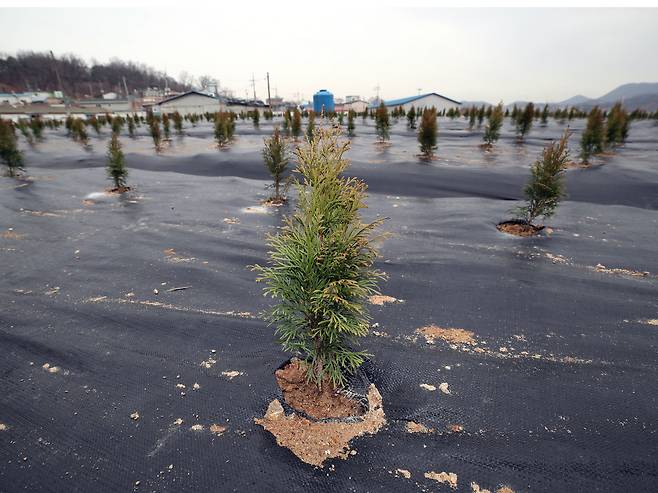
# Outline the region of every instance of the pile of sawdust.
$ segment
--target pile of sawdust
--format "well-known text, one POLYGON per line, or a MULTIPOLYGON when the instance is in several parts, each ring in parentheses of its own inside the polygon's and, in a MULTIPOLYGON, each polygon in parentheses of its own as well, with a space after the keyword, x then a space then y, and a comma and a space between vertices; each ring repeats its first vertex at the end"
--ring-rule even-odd
POLYGON ((422 434, 432 433, 434 430, 431 428, 429 428, 422 424, 414 422, 415 421, 409 421, 406 425, 406 431, 409 433, 424 433, 422 434))
POLYGON ((340 418, 363 415, 364 410, 359 403, 345 396, 334 391, 330 381, 326 378, 320 390, 314 383, 307 381, 306 363, 294 357, 289 364, 275 372, 277 383, 281 389, 286 403, 295 409, 299 410, 316 419, 333 418, 340 418))
POLYGON ((371 304, 375 305, 382 306, 386 303, 392 303, 401 302, 401 300, 399 300, 393 297, 385 295, 373 295, 368 298, 368 299, 371 304))
POLYGON ((625 275, 635 277, 647 277, 650 273, 646 271, 641 272, 628 269, 620 268, 608 268, 602 264, 598 264, 593 268, 597 272, 610 274, 625 275))
POLYGON ((5 239, 12 239, 19 240, 23 239, 26 235, 19 234, 14 231, 11 229, 8 230, 1 233, 0 236, 5 239))
POLYGON ((220 425, 216 424, 212 424, 209 429, 210 429, 210 432, 216 435, 220 436, 226 431, 227 427, 225 426, 220 425))
POLYGON ((658 319, 648 319, 644 322, 649 325, 653 325, 658 326, 658 319))
POLYGON ((456 489, 457 487, 457 474, 453 473, 448 473, 444 472, 438 473, 432 471, 430 472, 426 472, 424 475, 425 478, 434 480, 441 483, 448 484, 451 488, 456 489))
POLYGON ((188 258, 180 256, 173 248, 168 248, 163 250, 167 261, 174 263, 189 262, 193 262, 197 259, 193 257, 188 258))
POLYGON ((459 328, 442 328, 435 325, 430 325, 416 330, 417 333, 423 336, 428 344, 434 344, 437 338, 453 344, 467 344, 471 345, 475 344, 474 332, 459 328))
POLYGON ((517 236, 524 237, 533 236, 543 229, 543 227, 533 225, 528 223, 518 222, 504 222, 500 223, 496 226, 499 231, 517 236))
POLYGON ((368 392, 368 409, 365 415, 359 420, 355 422, 313 422, 294 413, 286 415, 280 402, 276 399, 271 402, 263 418, 255 418, 255 422, 274 435, 278 445, 288 448, 294 454, 304 462, 321 468, 325 460, 337 457, 345 459, 356 451, 349 451, 349 443, 353 438, 366 434, 375 434, 386 422, 381 395, 372 383, 368 392))

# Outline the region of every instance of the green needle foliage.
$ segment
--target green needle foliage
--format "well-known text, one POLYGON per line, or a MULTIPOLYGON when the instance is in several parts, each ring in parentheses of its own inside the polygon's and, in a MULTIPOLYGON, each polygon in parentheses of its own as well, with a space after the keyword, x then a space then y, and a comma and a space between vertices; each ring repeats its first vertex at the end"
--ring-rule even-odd
POLYGON ((254 109, 252 116, 254 129, 255 128, 257 129, 259 128, 260 114, 258 110, 259 109, 254 109))
POLYGON ((308 116, 308 121, 307 125, 306 132, 307 139, 311 140, 313 137, 315 126, 315 115, 314 111, 309 111, 308 116))
POLYGON ((383 101, 382 101, 377 109, 375 117, 376 121, 376 131, 379 138, 381 142, 383 142, 390 139, 390 122, 389 113, 383 101))
POLYGON ((502 102, 495 107, 493 109, 488 119, 488 123, 485 129, 483 138, 486 146, 491 147, 499 138, 503 122, 503 107, 502 102))
POLYGON ((301 114, 297 107, 293 111, 291 125, 291 130, 292 136, 296 139, 301 135, 302 129, 302 121, 301 114))
POLYGON ((111 127, 112 125, 112 133, 115 134, 119 135, 123 126, 124 122, 122 117, 119 116, 115 116, 112 120, 111 127))
POLYGON ((568 129, 563 135, 559 142, 553 142, 543 149, 541 158, 535 162, 531 170, 531 178, 524 190, 527 201, 526 206, 517 209, 519 219, 531 225, 535 219, 541 216, 547 218, 552 216, 560 201, 565 196, 564 189, 563 175, 569 158, 569 152, 567 146, 569 136, 568 129))
POLYGON ((151 115, 148 119, 149 127, 149 131, 154 143, 155 148, 157 153, 161 150, 162 134, 159 119, 151 115))
POLYGON ((286 169, 289 161, 289 150, 285 138, 281 136, 278 127, 276 127, 271 137, 265 140, 265 145, 262 152, 266 167, 274 179, 275 195, 271 198, 275 201, 280 202, 284 200, 280 193, 280 184, 282 176, 286 169))
POLYGON ((338 129, 319 129, 305 146, 296 150, 300 179, 298 183, 299 201, 294 215, 287 218, 284 226, 278 235, 269 237, 268 242, 271 249, 268 267, 254 266, 259 273, 258 282, 266 282, 265 294, 279 300, 269 314, 269 321, 277 326, 276 333, 285 351, 300 354, 307 363, 307 378, 320 387, 327 378, 335 388, 345 386, 347 375, 355 371, 368 357, 367 353, 353 349, 358 339, 368 334, 369 318, 366 306, 366 297, 377 292, 377 282, 385 275, 372 267, 378 252, 372 244, 374 231, 384 220, 362 223, 359 212, 364 206, 366 184, 359 179, 342 176, 349 164, 343 157, 350 143, 340 143, 338 129))
POLYGON ((19 119, 17 126, 21 133, 29 144, 32 145, 34 144, 34 139, 29 127, 28 126, 24 119, 19 119))
POLYGON ((100 133, 101 129, 101 125, 98 119, 95 115, 92 115, 88 120, 89 123, 92 127, 98 136, 100 133))
POLYGON ((290 136, 291 132, 291 117, 290 110, 286 109, 283 114, 283 129, 286 136, 290 136))
POLYGON ((79 142, 86 147, 88 144, 88 135, 86 129, 86 125, 84 121, 80 118, 76 118, 72 120, 71 129, 71 135, 74 140, 79 142))
POLYGON ((43 139, 43 135, 44 123, 40 117, 36 116, 30 119, 30 126, 33 134, 35 138, 39 141, 43 139))
POLYGON ((604 117, 602 112, 598 106, 595 106, 589 113, 586 127, 582 134, 581 141, 581 157, 584 163, 588 163, 590 156, 603 152, 606 138, 604 117))
POLYGON ((431 159, 437 144, 437 115, 435 107, 430 109, 425 109, 422 114, 421 122, 418 134, 418 139, 423 157, 426 159, 431 159))
POLYGON ((216 113, 214 118, 215 126, 214 135, 219 147, 224 147, 230 143, 233 137, 235 128, 235 123, 231 113, 222 111, 216 113))
POLYGON ((546 126, 548 121, 549 113, 548 105, 546 103, 541 113, 540 121, 542 125, 542 126, 546 126))
POLYGON ((134 118, 129 115, 128 115, 126 119, 127 119, 128 129, 130 137, 133 138, 135 137, 135 131, 136 127, 134 118))
POLYGON ((128 172, 125 166, 125 160, 120 141, 117 133, 112 133, 111 139, 108 144, 107 161, 107 171, 108 175, 113 181, 116 190, 120 192, 125 191, 128 172))
POLYGON ((625 143, 629 131, 630 121, 628 114, 619 101, 612 108, 608 114, 607 121, 607 143, 611 146, 620 145, 625 143))
POLYGON ((527 133, 530 131, 534 118, 534 107, 533 103, 528 103, 523 111, 517 116, 516 121, 516 129, 518 138, 522 141, 527 133))
POLYGON ((164 131, 164 135, 166 141, 170 139, 170 119, 168 115, 169 114, 163 113, 162 116, 162 123, 164 131))
POLYGON ((175 130, 178 135, 182 135, 183 133, 183 119, 181 115, 178 111, 177 111, 173 113, 172 118, 174 125, 175 130))
POLYGON ((347 126, 348 136, 353 137, 355 134, 355 122, 356 112, 353 110, 349 110, 348 113, 348 117, 347 126))
POLYGON ((11 177, 15 177, 18 171, 23 171, 23 154, 18 150, 16 138, 12 123, 4 120, 0 120, 0 158, 7 167, 7 174, 11 177))
POLYGON ((414 106, 412 105, 408 112, 406 116, 407 120, 407 125, 408 129, 416 129, 416 125, 417 113, 414 106))

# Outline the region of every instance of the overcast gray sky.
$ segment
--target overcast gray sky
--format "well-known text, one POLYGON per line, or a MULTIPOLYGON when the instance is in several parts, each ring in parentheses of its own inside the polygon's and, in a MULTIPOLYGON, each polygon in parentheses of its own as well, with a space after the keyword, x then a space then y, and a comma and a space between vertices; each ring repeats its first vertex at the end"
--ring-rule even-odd
POLYGON ((184 70, 194 75, 210 74, 241 97, 250 86, 251 73, 256 73, 258 97, 266 98, 265 72, 270 71, 272 84, 284 98, 299 94, 309 98, 316 89, 327 88, 340 97, 353 94, 370 97, 378 84, 383 98, 398 98, 424 92, 437 92, 458 100, 511 101, 515 100, 558 101, 579 93, 595 98, 626 82, 658 82, 658 9, 467 9, 403 8, 359 9, 325 3, 251 9, 236 1, 231 6, 187 8, 181 3, 178 7, 115 9, 0 9, 1 52, 12 53, 22 50, 53 51, 57 54, 72 52, 88 60, 106 61, 113 57, 142 62, 176 77, 184 70))

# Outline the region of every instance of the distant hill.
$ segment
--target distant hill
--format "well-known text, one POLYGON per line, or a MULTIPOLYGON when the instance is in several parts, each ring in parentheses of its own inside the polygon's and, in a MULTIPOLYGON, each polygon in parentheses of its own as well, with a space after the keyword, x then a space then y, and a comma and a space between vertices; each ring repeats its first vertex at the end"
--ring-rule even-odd
POLYGON ((558 103, 554 103, 554 104, 562 106, 569 106, 582 104, 587 103, 592 99, 582 95, 576 95, 558 103))
POLYGON ((166 85, 177 92, 190 89, 189 85, 183 84, 161 72, 142 64, 113 59, 108 63, 93 63, 89 65, 82 59, 74 55, 65 55, 53 58, 48 52, 21 52, 14 56, 0 55, 0 89, 9 92, 63 90, 67 95, 77 97, 88 95, 97 97, 104 92, 115 92, 121 94, 125 92, 123 79, 130 93, 155 86, 162 88, 166 85), (58 81, 58 75, 61 80, 61 87, 58 81))
POLYGON ((639 96, 644 96, 652 94, 658 95, 658 82, 654 83, 632 83, 624 84, 614 89, 601 97, 597 98, 597 101, 602 102, 615 102, 639 96))

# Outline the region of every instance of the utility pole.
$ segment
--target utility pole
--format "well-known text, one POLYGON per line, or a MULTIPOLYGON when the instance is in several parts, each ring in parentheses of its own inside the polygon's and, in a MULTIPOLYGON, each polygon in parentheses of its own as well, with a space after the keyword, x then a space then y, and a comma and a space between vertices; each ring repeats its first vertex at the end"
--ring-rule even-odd
POLYGON ((270 85, 269 72, 267 72, 267 81, 268 97, 268 101, 269 111, 272 111, 271 102, 270 85))
POLYGON ((129 97, 128 90, 126 82, 126 80, 125 76, 122 76, 122 77, 124 88, 125 94, 127 99, 129 97))
POLYGON ((253 100, 256 101, 256 96, 255 81, 255 77, 253 73, 252 72, 252 77, 251 81, 253 90, 253 100))
POLYGON ((374 88, 376 91, 376 98, 379 102, 380 97, 379 96, 380 87, 379 82, 375 88, 374 88))
POLYGON ((58 84, 63 96, 65 108, 68 116, 69 113, 68 108, 67 99, 64 93, 64 89, 61 80, 53 52, 50 50, 51 59, 52 59, 54 68, 58 82, 58 84))

